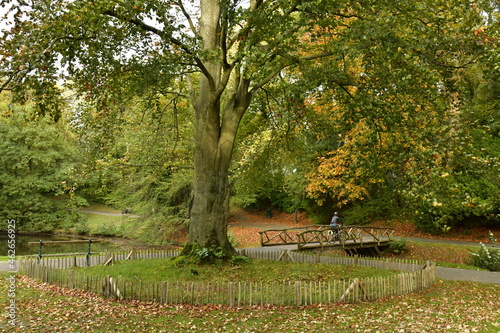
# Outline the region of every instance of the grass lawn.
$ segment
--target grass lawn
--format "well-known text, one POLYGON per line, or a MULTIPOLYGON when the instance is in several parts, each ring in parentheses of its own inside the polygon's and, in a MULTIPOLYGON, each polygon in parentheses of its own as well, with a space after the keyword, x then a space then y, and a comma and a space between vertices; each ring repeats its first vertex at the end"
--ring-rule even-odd
POLYGON ((90 213, 84 213, 87 217, 87 225, 90 235, 96 235, 112 237, 126 237, 133 238, 139 229, 137 226, 137 218, 124 215, 116 216, 110 215, 106 215, 90 213))
MULTIPOLYGON (((164 306, 156 304, 136 302, 115 302, 109 299, 104 299, 94 294, 47 285, 24 277, 19 277, 16 282, 16 314, 19 322, 16 327, 9 328, 3 314, 0 329, 6 332, 130 332, 383 332, 476 332, 497 333, 500 329, 500 286, 461 282, 440 281, 433 287, 417 294, 401 297, 395 297, 373 302, 350 304, 318 305, 298 308, 286 307, 262 307, 229 308, 218 306, 192 306, 188 305, 164 306)), ((0 301, 4 309, 8 302, 8 284, 3 282, 0 286, 0 301)), ((4 282, 7 275, 3 273, 1 277, 4 282)))
POLYGON ((97 266, 86 268, 75 268, 95 275, 104 277, 108 275, 132 280, 177 282, 178 281, 201 282, 283 282, 300 280, 305 281, 327 281, 349 279, 356 277, 360 278, 367 277, 382 277, 400 273, 396 271, 381 270, 370 267, 330 265, 322 264, 303 264, 295 262, 279 262, 264 260, 253 260, 237 265, 226 264, 220 265, 202 265, 191 263, 179 263, 178 258, 172 259, 148 259, 118 262, 111 266, 97 266))
POLYGON ((90 234, 99 234, 105 236, 122 236, 124 226, 126 222, 127 217, 123 216, 114 216, 86 213, 87 217, 88 217, 87 224, 90 234))
POLYGON ((101 212, 114 213, 121 213, 121 211, 117 209, 111 207, 107 205, 95 203, 91 203, 89 206, 84 208, 86 210, 97 211, 101 212))

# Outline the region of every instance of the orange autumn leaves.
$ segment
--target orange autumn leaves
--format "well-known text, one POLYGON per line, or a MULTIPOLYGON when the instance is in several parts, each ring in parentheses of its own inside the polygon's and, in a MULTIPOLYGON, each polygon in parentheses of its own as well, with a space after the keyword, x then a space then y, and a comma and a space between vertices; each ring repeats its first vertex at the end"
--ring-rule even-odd
POLYGON ((366 184, 379 182, 380 180, 372 177, 362 168, 354 168, 352 167, 361 163, 366 154, 359 150, 356 146, 367 144, 366 137, 362 134, 366 132, 365 122, 360 122, 347 134, 342 139, 343 145, 339 148, 331 152, 326 156, 320 158, 320 164, 316 170, 308 174, 309 185, 308 190, 309 195, 317 200, 319 204, 323 204, 320 194, 331 192, 336 198, 341 206, 352 200, 363 200, 368 194, 368 189, 366 184))

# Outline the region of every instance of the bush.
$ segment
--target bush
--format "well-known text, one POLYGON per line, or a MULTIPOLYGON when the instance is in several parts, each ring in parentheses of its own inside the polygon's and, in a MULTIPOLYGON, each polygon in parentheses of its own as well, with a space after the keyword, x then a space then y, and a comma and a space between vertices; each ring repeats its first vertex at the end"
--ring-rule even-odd
POLYGON ((483 243, 480 243, 481 247, 478 251, 479 252, 471 253, 472 262, 474 266, 489 270, 490 271, 500 271, 500 249, 490 249, 486 247, 483 243))
POLYGON ((88 218, 85 216, 83 216, 75 225, 75 233, 79 235, 83 235, 91 233, 90 232, 90 228, 88 224, 88 218))
POLYGON ((100 225, 97 229, 94 233, 94 234, 107 237, 118 237, 122 236, 123 232, 122 228, 121 226, 109 225, 100 225))
POLYGON ((207 263, 214 264, 218 265, 222 263, 225 256, 225 255, 221 247, 217 247, 211 246, 213 247, 200 249, 198 248, 194 249, 192 253, 193 254, 193 258, 199 263, 207 263))
POLYGON ((438 209, 431 209, 427 207, 421 206, 416 212, 413 219, 416 226, 420 230, 434 234, 441 234, 450 231, 452 227, 456 222, 459 218, 442 211, 438 209))
POLYGON ((388 243, 388 247, 386 251, 389 252, 396 254, 402 254, 407 249, 406 244, 406 240, 402 239, 400 240, 395 240, 391 241, 388 243))
POLYGON ((236 265, 236 266, 250 263, 252 260, 251 258, 241 255, 236 255, 231 258, 230 262, 232 265, 236 265))

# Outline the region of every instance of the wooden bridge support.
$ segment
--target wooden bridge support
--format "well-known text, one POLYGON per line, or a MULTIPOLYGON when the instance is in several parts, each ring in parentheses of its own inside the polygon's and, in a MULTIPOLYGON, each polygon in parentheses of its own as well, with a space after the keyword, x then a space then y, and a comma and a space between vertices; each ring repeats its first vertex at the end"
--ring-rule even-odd
POLYGON ((347 255, 352 256, 358 255, 361 256, 370 256, 374 257, 381 256, 382 254, 383 249, 380 248, 382 247, 376 246, 372 246, 370 247, 362 247, 344 248, 344 252, 345 251, 347 255))

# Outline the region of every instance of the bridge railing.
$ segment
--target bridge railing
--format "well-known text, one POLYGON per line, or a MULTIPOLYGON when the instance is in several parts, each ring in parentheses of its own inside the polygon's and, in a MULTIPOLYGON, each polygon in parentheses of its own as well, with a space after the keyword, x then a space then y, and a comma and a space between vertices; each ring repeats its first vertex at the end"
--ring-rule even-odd
POLYGON ((381 227, 359 226, 350 225, 350 226, 339 227, 334 232, 331 228, 320 230, 307 230, 297 235, 298 240, 297 244, 299 250, 303 248, 308 244, 315 243, 319 243, 320 246, 326 246, 339 245, 344 248, 346 244, 352 245, 356 244, 361 246, 365 243, 375 243, 379 245, 383 242, 393 240, 394 236, 394 229, 381 227))
POLYGON ((331 246, 337 244, 344 246, 346 243, 363 245, 364 242, 375 243, 386 242, 394 239, 394 229, 390 228, 363 226, 355 226, 351 225, 337 228, 335 232, 328 226, 315 226, 301 227, 282 229, 270 229, 259 232, 261 240, 261 246, 285 245, 292 244, 298 244, 298 250, 312 243, 317 243, 321 246, 331 246))
POLYGON ((315 226, 297 227, 282 229, 269 229, 259 232, 260 236, 261 246, 272 246, 279 245, 298 244, 298 237, 297 235, 310 230, 331 230, 331 227, 327 226, 322 226, 319 225, 315 226))

